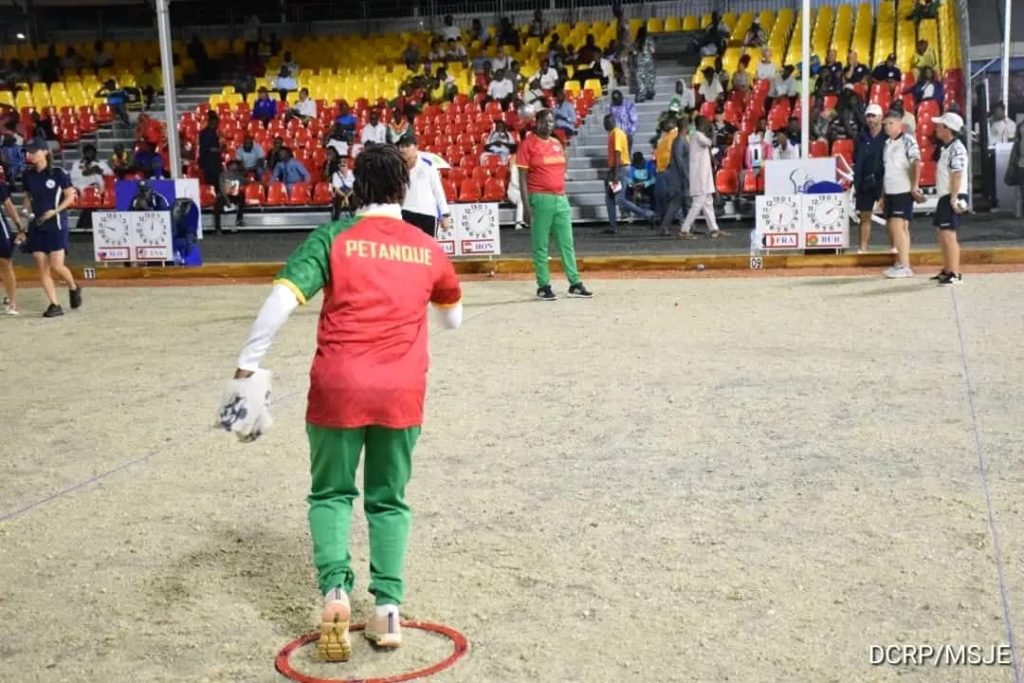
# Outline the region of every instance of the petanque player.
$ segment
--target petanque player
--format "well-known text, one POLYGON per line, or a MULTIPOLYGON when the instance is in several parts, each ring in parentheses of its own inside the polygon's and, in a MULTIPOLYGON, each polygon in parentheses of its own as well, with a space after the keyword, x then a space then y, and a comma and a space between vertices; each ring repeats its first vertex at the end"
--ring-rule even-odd
POLYGON ((360 494, 355 477, 361 453, 365 453, 363 488, 370 549, 370 591, 375 597, 375 607, 363 635, 381 648, 397 648, 402 642, 399 609, 406 591, 402 576, 411 517, 404 493, 411 474, 412 456, 422 424, 428 362, 426 304, 432 304, 445 328, 458 328, 462 318, 461 287, 451 263, 433 238, 402 220, 401 208, 410 173, 399 151, 391 145, 370 145, 356 158, 353 195, 359 207, 354 217, 320 226, 292 253, 257 316, 221 405, 218 424, 244 441, 252 441, 272 423, 269 412, 270 372, 259 367, 274 337, 294 309, 324 291, 312 368, 306 418, 310 451, 311 491, 307 499, 314 562, 324 600, 318 651, 327 661, 346 661, 351 655, 349 594, 355 582, 348 545, 353 500, 360 494))

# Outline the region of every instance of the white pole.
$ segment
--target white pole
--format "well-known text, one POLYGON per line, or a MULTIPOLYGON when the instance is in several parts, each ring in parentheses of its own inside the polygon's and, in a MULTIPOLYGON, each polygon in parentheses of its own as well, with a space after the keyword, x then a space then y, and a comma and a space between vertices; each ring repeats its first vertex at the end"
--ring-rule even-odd
POLYGON ((801 102, 802 115, 801 120, 801 158, 809 158, 810 140, 810 70, 811 48, 811 0, 803 0, 802 21, 802 68, 801 79, 802 83, 801 102))
POLYGON ((157 19, 163 81, 165 112, 165 125, 168 141, 170 176, 174 179, 181 178, 181 161, 177 131, 175 86, 172 47, 168 8, 169 0, 156 0, 157 19))
POLYGON ((1011 18, 1012 0, 1004 0, 1005 8, 1003 51, 1003 59, 1001 79, 1002 100, 1007 109, 1009 105, 1009 77, 1011 46, 1011 18))

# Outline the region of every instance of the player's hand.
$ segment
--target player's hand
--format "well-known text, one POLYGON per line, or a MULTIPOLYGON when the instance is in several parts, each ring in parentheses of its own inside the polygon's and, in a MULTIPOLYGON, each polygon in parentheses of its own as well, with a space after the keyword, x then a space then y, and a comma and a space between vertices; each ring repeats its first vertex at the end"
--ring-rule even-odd
POLYGON ((16 230, 13 242, 15 245, 19 245, 25 242, 27 236, 24 230, 19 227, 16 230))
POLYGON ((451 216, 443 216, 440 221, 440 227, 444 230, 450 230, 451 226, 451 216))
POLYGON ((884 213, 885 209, 885 202, 884 197, 877 200, 876 205, 877 212, 884 213))
POLYGON ((924 196, 920 189, 915 189, 910 192, 913 199, 916 203, 924 203, 924 196))
POLYGON ((50 220, 56 216, 57 212, 53 210, 48 210, 41 215, 38 219, 38 223, 44 223, 50 220))
POLYGON ((961 195, 951 201, 951 207, 954 213, 958 214, 962 214, 966 213, 968 206, 967 198, 966 195, 961 195))
POLYGON ((269 410, 271 394, 271 374, 269 370, 261 369, 254 372, 240 370, 236 370, 234 378, 227 384, 219 408, 215 427, 234 433, 241 442, 253 442, 273 425, 273 420, 269 410))

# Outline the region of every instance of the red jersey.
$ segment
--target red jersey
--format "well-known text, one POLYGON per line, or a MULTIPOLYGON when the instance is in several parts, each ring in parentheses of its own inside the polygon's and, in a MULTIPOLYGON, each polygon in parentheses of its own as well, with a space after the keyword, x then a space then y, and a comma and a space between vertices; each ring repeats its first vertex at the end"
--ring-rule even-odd
POLYGON ((399 429, 422 425, 428 363, 427 303, 448 307, 461 301, 461 288, 453 266, 436 241, 422 231, 390 215, 370 213, 319 227, 291 256, 274 283, 287 285, 303 304, 323 288, 324 299, 318 325, 317 348, 311 371, 307 415, 308 423, 333 429, 378 426, 399 429))
POLYGON ((516 153, 516 165, 527 170, 527 189, 530 193, 565 194, 566 159, 563 146, 559 140, 552 136, 545 140, 531 134, 527 136, 518 147, 516 153))

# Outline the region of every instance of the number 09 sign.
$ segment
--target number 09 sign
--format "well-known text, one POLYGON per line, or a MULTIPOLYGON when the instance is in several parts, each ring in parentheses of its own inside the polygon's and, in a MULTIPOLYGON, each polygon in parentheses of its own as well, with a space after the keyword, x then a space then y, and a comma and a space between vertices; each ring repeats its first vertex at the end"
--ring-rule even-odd
POLYGON ((756 215, 754 248, 767 251, 794 249, 841 249, 849 247, 849 223, 846 204, 848 200, 845 194, 800 194, 792 195, 760 196, 756 197, 756 215))
POLYGON ((497 203, 476 203, 474 204, 455 204, 451 206, 451 227, 447 230, 437 229, 436 238, 448 256, 475 256, 500 254, 500 239, 497 203))

